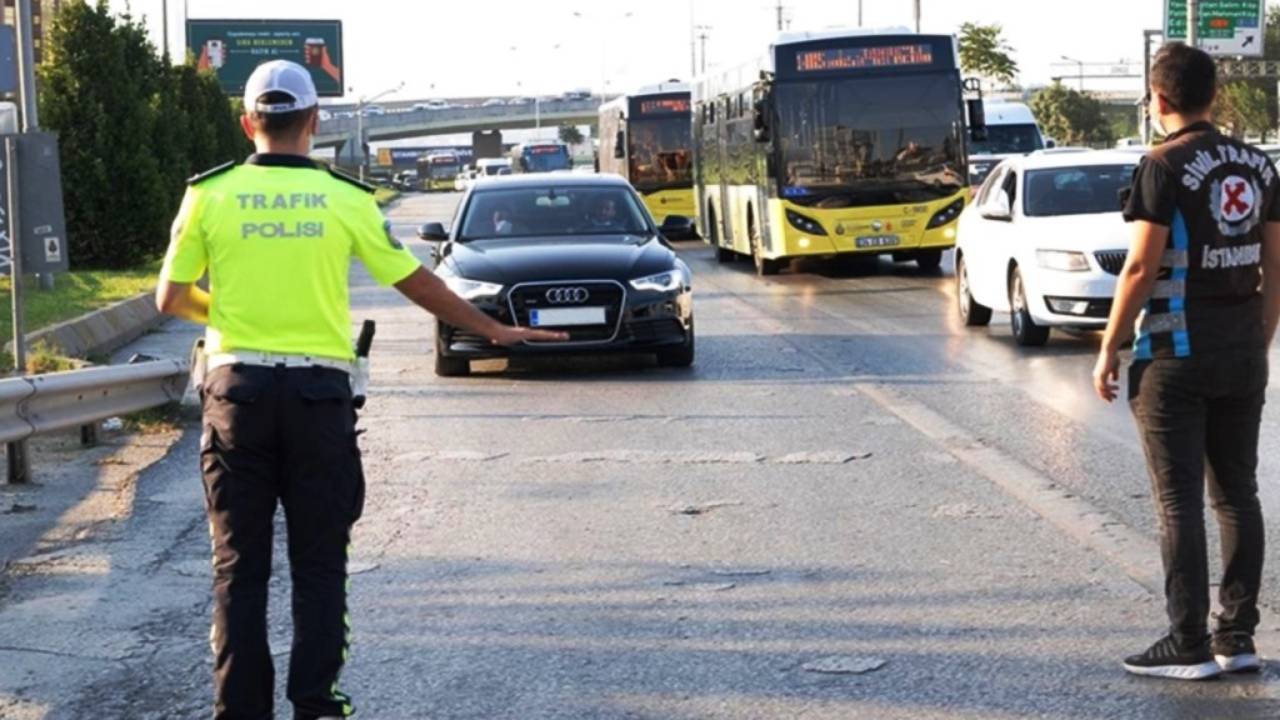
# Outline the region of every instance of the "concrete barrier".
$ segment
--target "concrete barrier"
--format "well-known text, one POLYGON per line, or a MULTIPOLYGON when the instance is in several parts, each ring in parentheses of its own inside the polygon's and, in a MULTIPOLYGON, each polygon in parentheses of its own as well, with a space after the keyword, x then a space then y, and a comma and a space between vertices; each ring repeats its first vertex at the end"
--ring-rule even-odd
MULTIPOLYGON (((26 339, 28 349, 43 341, 63 355, 80 358, 109 353, 131 342, 164 322, 166 318, 160 314, 155 306, 154 292, 146 292, 76 318, 27 334, 26 339)), ((11 341, 5 344, 5 350, 12 353, 13 345, 11 341)))

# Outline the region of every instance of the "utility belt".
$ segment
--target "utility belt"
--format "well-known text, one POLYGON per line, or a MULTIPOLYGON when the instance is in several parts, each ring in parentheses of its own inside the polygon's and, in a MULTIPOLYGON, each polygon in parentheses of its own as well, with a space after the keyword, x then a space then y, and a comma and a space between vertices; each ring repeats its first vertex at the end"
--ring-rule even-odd
POLYGON ((205 353, 205 338, 198 339, 193 348, 190 364, 192 385, 198 392, 202 389, 208 374, 217 368, 238 365, 262 367, 309 368, 317 367, 338 370, 348 374, 351 382, 353 400, 357 409, 364 406, 370 375, 370 366, 368 356, 374 332, 374 323, 366 321, 356 345, 356 359, 352 361, 316 356, 271 353, 251 350, 233 352, 205 353))

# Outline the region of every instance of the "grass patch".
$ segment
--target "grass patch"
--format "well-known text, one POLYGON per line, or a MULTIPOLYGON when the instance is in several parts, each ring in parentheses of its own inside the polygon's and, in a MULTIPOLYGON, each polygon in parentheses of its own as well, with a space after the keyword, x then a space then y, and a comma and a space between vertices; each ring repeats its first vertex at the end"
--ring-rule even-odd
POLYGON ((389 188, 378 187, 375 192, 374 197, 379 206, 385 206, 399 198, 401 194, 400 191, 389 188))
MULTIPOLYGON (((161 262, 157 260, 145 267, 129 270, 87 270, 56 274, 55 289, 51 291, 39 290, 34 278, 28 278, 24 283, 24 309, 25 331, 29 333, 65 321, 155 288, 161 262)), ((0 345, 12 339, 11 278, 0 276, 0 345)), ((11 359, 6 368, 13 367, 11 359)))
POLYGON ((181 403, 173 402, 164 405, 133 413, 122 418, 126 430, 146 434, 150 434, 179 431, 187 420, 181 403))
MULTIPOLYGON (((63 356, 54 348, 44 341, 39 341, 29 348, 26 358, 26 369, 29 374, 41 374, 67 371, 79 368, 81 364, 63 356)), ((12 365, 12 358, 10 358, 10 368, 12 365)))

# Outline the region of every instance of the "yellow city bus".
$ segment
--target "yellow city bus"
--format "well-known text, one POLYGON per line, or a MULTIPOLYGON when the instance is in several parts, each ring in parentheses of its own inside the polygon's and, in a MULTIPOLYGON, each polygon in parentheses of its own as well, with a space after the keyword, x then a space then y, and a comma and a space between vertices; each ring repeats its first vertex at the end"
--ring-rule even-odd
POLYGON ((599 171, 617 174, 629 180, 643 198, 653 217, 659 225, 671 214, 692 218, 696 215, 692 174, 693 160, 690 87, 675 81, 644 88, 631 95, 622 96, 602 106, 599 113, 599 171))
POLYGON ((793 258, 892 254, 896 260, 914 260, 923 270, 938 268, 943 251, 955 245, 956 221, 968 199, 965 102, 954 37, 892 32, 846 30, 815 33, 782 33, 759 60, 700 78, 693 88, 695 168, 698 226, 721 262, 750 255, 760 276, 775 274, 793 258))

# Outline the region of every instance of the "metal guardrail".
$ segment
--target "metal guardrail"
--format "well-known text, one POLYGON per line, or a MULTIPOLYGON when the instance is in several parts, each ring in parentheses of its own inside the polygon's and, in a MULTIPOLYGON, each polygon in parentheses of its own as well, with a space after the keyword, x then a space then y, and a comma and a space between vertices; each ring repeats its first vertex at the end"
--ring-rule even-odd
POLYGON ((125 365, 101 367, 0 380, 0 443, 15 442, 35 435, 85 426, 105 419, 146 409, 181 400, 188 382, 188 369, 184 361, 162 360, 125 365))

